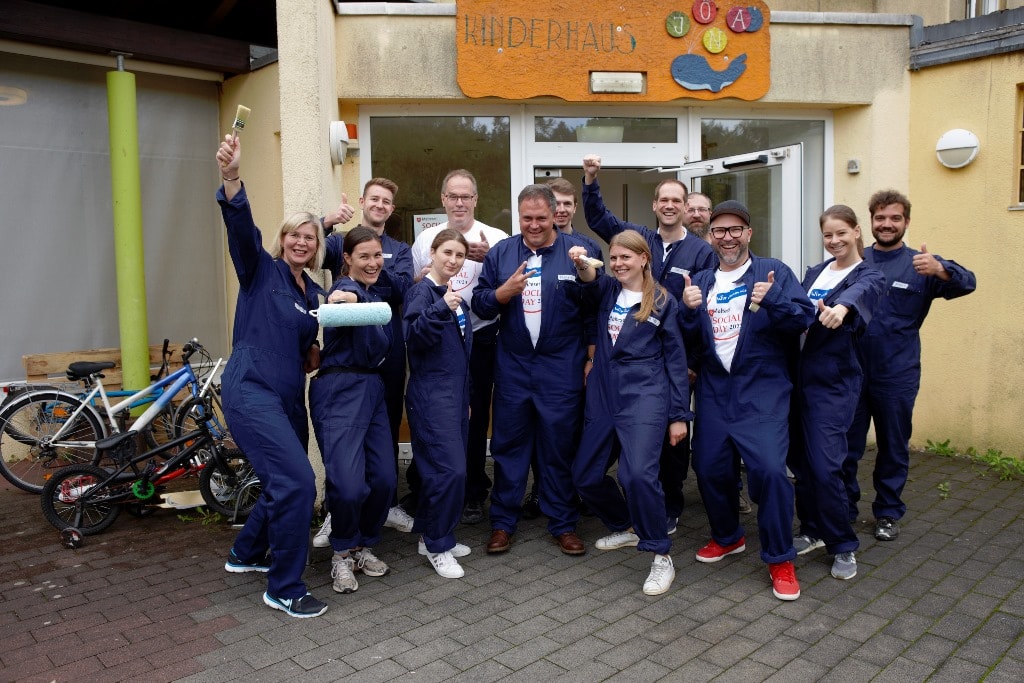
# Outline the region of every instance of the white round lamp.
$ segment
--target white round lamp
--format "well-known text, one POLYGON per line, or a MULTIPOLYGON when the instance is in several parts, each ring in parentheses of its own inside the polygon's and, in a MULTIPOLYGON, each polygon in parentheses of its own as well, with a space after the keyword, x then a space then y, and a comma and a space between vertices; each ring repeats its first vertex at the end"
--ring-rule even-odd
POLYGON ((979 138, 973 133, 964 129, 952 129, 941 136, 936 145, 936 154, 939 162, 944 166, 951 169, 958 169, 966 166, 974 160, 980 149, 979 138))

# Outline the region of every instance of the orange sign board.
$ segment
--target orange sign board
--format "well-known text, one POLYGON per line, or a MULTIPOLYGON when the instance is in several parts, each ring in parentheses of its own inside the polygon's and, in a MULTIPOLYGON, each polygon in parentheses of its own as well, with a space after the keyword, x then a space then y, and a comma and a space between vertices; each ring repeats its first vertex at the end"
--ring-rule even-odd
POLYGON ((727 97, 756 101, 767 93, 770 83, 770 10, 762 0, 634 0, 550 1, 541 3, 534 0, 457 0, 458 83, 466 96, 523 99, 540 96, 556 96, 569 101, 655 102, 686 98, 712 100, 727 97), (592 83, 594 72, 612 72, 607 79, 592 83))

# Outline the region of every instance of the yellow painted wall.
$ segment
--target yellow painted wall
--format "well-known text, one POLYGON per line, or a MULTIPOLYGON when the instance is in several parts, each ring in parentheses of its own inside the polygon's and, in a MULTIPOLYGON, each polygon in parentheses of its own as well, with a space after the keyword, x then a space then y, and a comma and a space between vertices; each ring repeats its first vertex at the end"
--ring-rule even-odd
POLYGON ((1018 199, 1015 191, 1020 149, 1015 139, 1020 120, 1018 88, 1024 80, 1024 53, 1015 53, 926 69, 912 75, 910 181, 909 194, 913 207, 908 242, 917 248, 925 241, 930 250, 957 261, 977 274, 978 290, 964 299, 936 302, 923 329, 923 383, 915 414, 914 444, 950 439, 957 447, 1001 448, 1007 455, 1024 456, 1024 429, 1020 429, 1024 408, 1024 328, 1008 262, 1024 251, 1024 210, 1008 210, 1018 199), (966 128, 980 138, 980 153, 973 163, 960 170, 947 170, 937 162, 934 150, 938 137, 951 128, 966 128))

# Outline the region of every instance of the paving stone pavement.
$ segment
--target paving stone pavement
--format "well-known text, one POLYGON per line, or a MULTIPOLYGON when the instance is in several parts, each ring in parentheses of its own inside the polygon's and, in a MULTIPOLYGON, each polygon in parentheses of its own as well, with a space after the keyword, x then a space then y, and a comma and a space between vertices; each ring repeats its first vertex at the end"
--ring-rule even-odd
MULTIPOLYGON (((183 521, 167 510, 141 520, 125 515, 78 550, 62 549, 56 532, 44 521, 36 498, 0 484, 0 681, 338 681, 630 681, 970 681, 1015 682, 1024 679, 1024 498, 1020 481, 1004 481, 968 461, 916 453, 906 494, 909 507, 898 542, 874 541, 868 505, 862 504, 858 576, 847 582, 831 579, 829 557, 819 550, 796 560, 803 595, 793 603, 773 598, 766 569, 759 559, 755 517, 746 516, 747 551, 712 565, 695 562, 694 551, 707 540, 707 525, 692 476, 685 487, 690 502, 674 538, 675 583, 667 594, 649 598, 640 591, 651 557, 630 549, 596 552, 591 543, 606 532, 594 517, 584 517, 578 530, 589 547, 584 557, 563 556, 546 532, 543 519, 523 523, 507 555, 486 556, 487 523, 459 528, 459 539, 472 547, 464 580, 442 580, 416 552, 415 537, 388 529, 375 552, 393 568, 385 578, 362 577, 357 593, 342 596, 331 591, 329 551, 317 551, 305 576, 312 591, 331 606, 322 618, 297 621, 262 605, 265 582, 261 575, 225 573, 222 565, 235 533, 227 524, 183 521)), ((862 486, 870 499, 870 452, 862 465, 862 486)))

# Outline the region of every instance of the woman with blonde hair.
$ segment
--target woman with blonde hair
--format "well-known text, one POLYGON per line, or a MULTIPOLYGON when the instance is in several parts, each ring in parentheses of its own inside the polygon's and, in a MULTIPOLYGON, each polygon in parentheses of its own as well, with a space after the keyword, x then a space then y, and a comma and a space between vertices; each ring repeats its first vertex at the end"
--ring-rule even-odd
POLYGON ((691 414, 688 403, 687 361, 676 301, 652 278, 650 249, 644 237, 629 229, 611 239, 609 268, 613 276, 598 277, 585 260, 583 247, 570 248, 580 280, 591 283, 584 294, 597 309, 597 334, 594 367, 588 378, 583 434, 573 467, 573 482, 583 500, 613 533, 596 541, 596 548, 606 550, 630 546, 656 554, 642 592, 655 596, 668 590, 675 576, 670 549, 663 490, 659 480, 660 449, 666 434, 673 445, 685 437, 691 414), (620 449, 617 484, 607 473, 617 445, 620 449))

